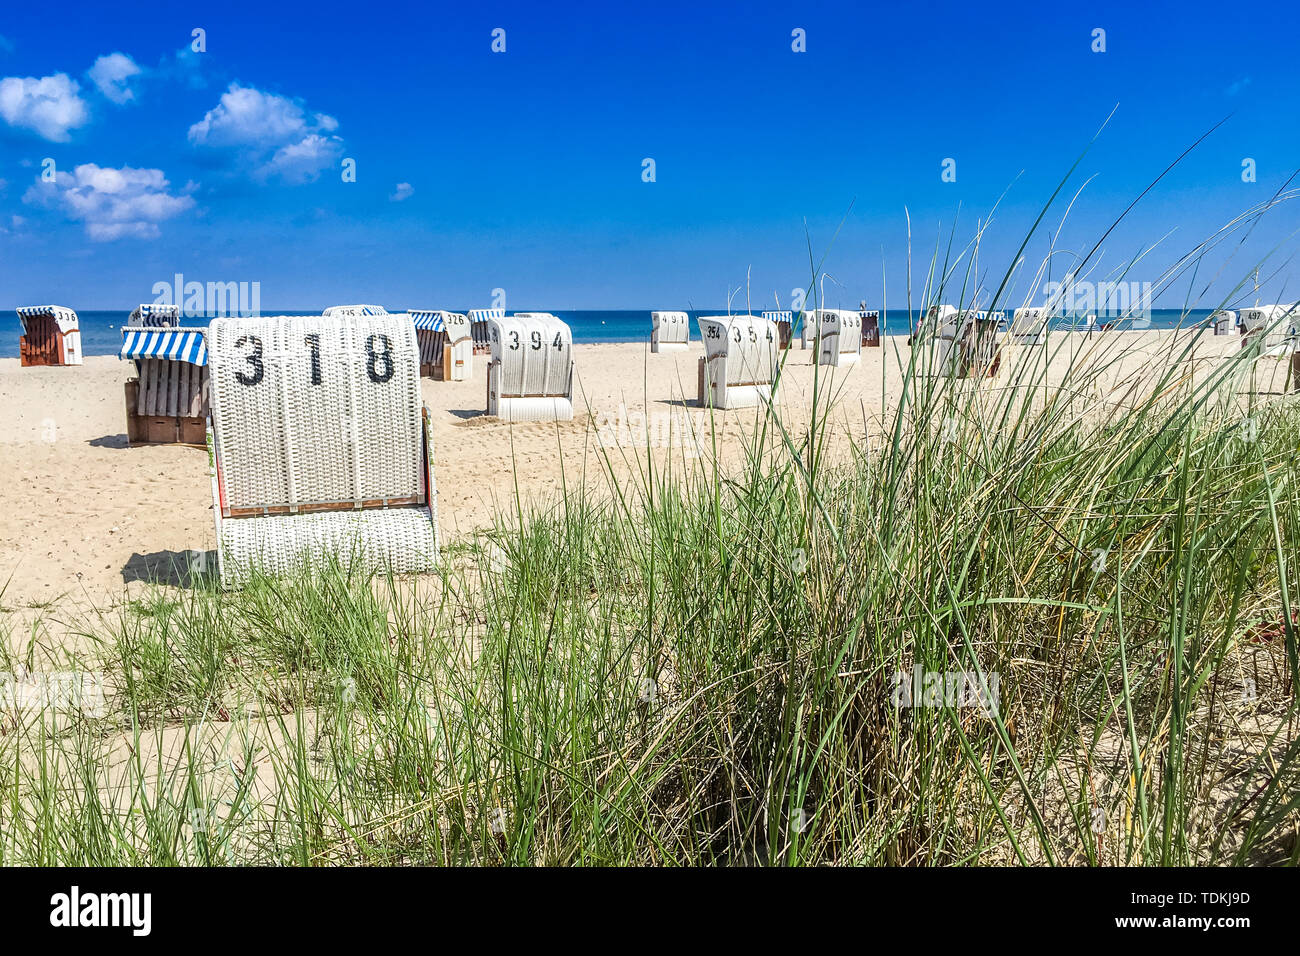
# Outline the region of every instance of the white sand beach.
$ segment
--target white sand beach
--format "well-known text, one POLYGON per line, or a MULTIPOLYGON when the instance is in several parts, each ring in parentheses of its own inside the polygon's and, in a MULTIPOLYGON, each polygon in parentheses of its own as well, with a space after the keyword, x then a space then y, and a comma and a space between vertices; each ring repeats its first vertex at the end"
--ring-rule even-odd
MULTIPOLYGON (((135 374, 133 364, 110 357, 90 357, 82 367, 19 368, 18 359, 0 359, 0 537, 0 606, 25 622, 40 619, 54 627, 64 611, 106 608, 138 592, 148 580, 174 581, 187 553, 215 547, 206 454, 196 447, 169 445, 127 447, 123 383, 135 374)), ((439 512, 444 542, 490 525, 498 508, 513 509, 516 491, 522 502, 544 505, 555 498, 563 482, 572 488, 585 479, 598 493, 609 485, 600 468, 604 460, 628 476, 647 458, 644 443, 626 441, 642 427, 649 431, 655 459, 690 463, 689 428, 707 427, 708 415, 695 402, 697 365, 703 349, 697 341, 686 351, 652 355, 644 344, 576 345, 575 422, 510 424, 485 416, 485 356, 476 356, 474 378, 466 382, 423 381, 423 395, 434 416, 439 512), (622 447, 601 446, 600 431, 607 437, 623 434, 622 447)), ((1182 353, 1195 334, 1149 331, 1086 335, 1061 332, 1050 346, 1053 358, 1048 380, 1058 381, 1076 352, 1076 362, 1096 362, 1095 388, 1118 396, 1134 375, 1149 375, 1173 361, 1202 375, 1239 346, 1239 338, 1200 335, 1186 360, 1182 353)), ((829 429, 834 446, 845 450, 879 428, 882 406, 895 407, 909 353, 904 338, 886 337, 884 348, 866 349, 858 366, 818 370, 818 382, 836 396, 829 429)), ((779 396, 783 421, 797 433, 808 423, 814 379, 813 352, 796 349, 790 352, 779 396)), ((741 434, 757 420, 754 408, 712 413, 720 432, 719 453, 723 464, 742 455, 741 434)), ((1259 388, 1281 390, 1286 373, 1283 361, 1264 360, 1259 388)), ((998 377, 961 387, 1005 388, 1006 369, 998 377)), ((1003 357, 1012 365, 1019 349, 1007 349, 1003 357)))

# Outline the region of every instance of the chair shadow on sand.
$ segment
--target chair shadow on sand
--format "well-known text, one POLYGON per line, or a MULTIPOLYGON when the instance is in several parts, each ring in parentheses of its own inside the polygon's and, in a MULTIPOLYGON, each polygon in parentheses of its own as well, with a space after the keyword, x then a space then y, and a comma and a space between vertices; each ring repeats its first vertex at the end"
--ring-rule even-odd
POLYGON ((87 444, 93 447, 99 447, 117 449, 124 449, 129 447, 128 436, 124 433, 120 433, 113 435, 108 435, 89 440, 87 444))
POLYGON ((177 551, 165 550, 147 554, 135 553, 128 560, 121 571, 124 583, 139 581, 189 589, 202 585, 214 577, 217 566, 217 551, 177 551))

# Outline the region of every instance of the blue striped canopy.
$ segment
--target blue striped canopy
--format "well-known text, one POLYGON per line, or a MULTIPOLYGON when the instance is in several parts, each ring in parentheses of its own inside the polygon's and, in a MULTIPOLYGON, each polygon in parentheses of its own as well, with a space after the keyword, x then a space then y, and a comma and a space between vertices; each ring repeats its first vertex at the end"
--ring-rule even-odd
POLYGON ((177 360, 200 366, 207 366, 207 354, 204 330, 191 328, 158 328, 124 327, 122 331, 124 340, 119 355, 120 359, 142 359, 147 358, 177 360))
POLYGON ((442 310, 408 310, 416 329, 438 332, 443 331, 445 327, 442 310))

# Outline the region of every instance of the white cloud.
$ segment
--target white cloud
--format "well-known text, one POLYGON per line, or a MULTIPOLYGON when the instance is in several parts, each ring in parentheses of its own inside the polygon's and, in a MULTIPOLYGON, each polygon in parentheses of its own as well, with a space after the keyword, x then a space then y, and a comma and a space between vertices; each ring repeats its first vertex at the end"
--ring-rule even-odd
POLYGON ((63 72, 38 79, 33 77, 7 77, 0 80, 0 116, 12 126, 31 129, 47 140, 64 143, 70 139, 69 131, 84 125, 89 120, 89 112, 85 102, 79 95, 80 86, 63 72))
POLYGON ((260 178, 278 176, 290 183, 302 183, 316 179, 322 170, 334 165, 341 151, 341 143, 337 137, 323 137, 317 134, 310 134, 300 141, 284 146, 277 150, 269 160, 254 172, 260 178))
POLYGON ((24 203, 58 209, 73 220, 83 222, 87 236, 96 241, 109 241, 125 237, 151 239, 160 236, 159 223, 176 216, 194 206, 194 199, 188 194, 173 195, 168 190, 170 184, 160 169, 139 169, 125 166, 118 169, 82 163, 72 173, 58 172, 55 183, 38 183, 30 187, 24 196, 24 203))
POLYGON ((87 75, 101 94, 117 105, 123 105, 135 100, 135 92, 130 85, 131 79, 142 74, 142 69, 128 56, 118 51, 100 57, 95 61, 87 75))
POLYGON ((415 191, 411 184, 404 182, 396 184, 395 192, 389 196, 390 201, 397 202, 403 201, 411 196, 415 191))
POLYGON ((237 149, 246 164, 251 166, 255 178, 279 177, 287 182, 300 183, 316 179, 321 171, 337 162, 342 150, 342 139, 332 133, 338 128, 338 120, 325 114, 308 114, 300 102, 233 82, 215 107, 189 129, 188 136, 191 143, 201 146, 237 149))

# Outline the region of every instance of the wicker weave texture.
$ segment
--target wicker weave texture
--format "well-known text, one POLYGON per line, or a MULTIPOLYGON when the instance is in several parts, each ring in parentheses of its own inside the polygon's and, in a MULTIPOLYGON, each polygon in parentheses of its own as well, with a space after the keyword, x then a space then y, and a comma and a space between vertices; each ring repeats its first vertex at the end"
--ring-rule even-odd
POLYGON ((675 311, 653 311, 651 315, 652 328, 651 335, 651 353, 671 351, 680 351, 688 348, 690 340, 689 319, 685 312, 675 311))
POLYGON ((228 586, 243 580, 252 568, 271 575, 284 574, 303 568, 318 568, 327 561, 336 559, 344 564, 369 570, 384 568, 400 573, 428 570, 438 557, 435 527, 428 510, 422 507, 359 511, 340 511, 281 516, 252 517, 220 522, 223 582, 228 586))
POLYGON ((369 316, 216 318, 208 334, 212 411, 223 472, 228 508, 298 507, 305 504, 374 502, 421 496, 419 358, 414 326, 407 314, 369 316))
POLYGON ((837 367, 849 365, 858 362, 861 356, 862 320, 858 313, 839 309, 817 309, 820 327, 820 346, 817 358, 818 365, 837 367))
POLYGON ((572 416, 572 334, 568 325, 555 316, 547 313, 521 313, 508 317, 502 316, 489 319, 491 354, 488 397, 489 405, 488 413, 513 421, 571 420, 572 416))

